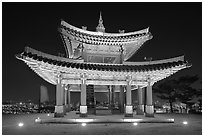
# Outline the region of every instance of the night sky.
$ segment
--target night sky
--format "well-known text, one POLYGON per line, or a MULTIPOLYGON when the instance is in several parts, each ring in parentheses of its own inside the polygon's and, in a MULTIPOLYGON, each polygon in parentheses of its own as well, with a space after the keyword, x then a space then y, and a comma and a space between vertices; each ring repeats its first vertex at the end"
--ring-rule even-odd
MULTIPOLYGON (((56 55, 59 53, 65 53, 64 47, 57 28, 59 27, 61 18, 75 27, 87 26, 88 30, 94 31, 98 23, 100 10, 102 12, 103 22, 107 32, 116 32, 123 29, 127 32, 139 30, 149 27, 154 38, 146 42, 130 60, 133 61, 144 61, 144 57, 152 57, 153 60, 173 57, 185 54, 185 59, 193 65, 192 67, 178 72, 169 78, 175 78, 184 75, 199 75, 200 79, 202 76, 202 3, 196 3, 3 3, 2 12, 2 101, 10 100, 21 101, 31 100, 37 102, 39 94, 40 85, 45 85, 48 89, 51 100, 54 100, 55 94, 55 86, 45 81, 35 73, 23 62, 15 58, 15 54, 23 52, 25 46, 27 46, 46 53, 56 55)), ((200 82, 196 85, 201 88, 200 82)))

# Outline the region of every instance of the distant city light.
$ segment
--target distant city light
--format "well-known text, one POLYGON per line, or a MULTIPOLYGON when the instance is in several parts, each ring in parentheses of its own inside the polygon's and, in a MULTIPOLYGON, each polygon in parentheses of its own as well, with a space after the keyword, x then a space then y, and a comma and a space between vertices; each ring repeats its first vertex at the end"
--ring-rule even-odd
POLYGON ((17 125, 20 127, 24 126, 24 123, 21 122, 17 125))
POLYGON ((22 102, 20 102, 20 105, 22 105, 22 102))
POLYGON ((39 118, 35 119, 35 122, 40 122, 42 120, 38 117, 39 118))
POLYGON ((183 124, 186 125, 189 123, 187 121, 183 121, 183 124))
POLYGON ((86 123, 83 123, 80 125, 85 126, 86 126, 86 123))
POLYGON ((134 126, 138 125, 138 123, 133 123, 134 126))

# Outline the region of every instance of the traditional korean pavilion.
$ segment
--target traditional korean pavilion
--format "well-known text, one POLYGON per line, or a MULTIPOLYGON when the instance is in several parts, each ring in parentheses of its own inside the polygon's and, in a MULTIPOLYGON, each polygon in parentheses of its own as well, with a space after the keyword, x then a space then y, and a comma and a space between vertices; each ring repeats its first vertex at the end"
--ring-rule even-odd
POLYGON ((63 117, 70 109, 70 93, 75 91, 72 89, 78 89, 80 92, 80 117, 86 117, 90 112, 95 114, 100 113, 100 110, 107 110, 107 113, 111 114, 118 110, 120 113, 124 113, 125 116, 133 116, 132 92, 137 92, 138 102, 136 114, 143 115, 151 117, 154 116, 154 109, 152 97, 152 88, 153 84, 171 75, 184 68, 190 67, 187 61, 184 60, 184 56, 180 56, 168 59, 158 60, 151 60, 140 62, 132 62, 126 61, 134 55, 143 44, 145 42, 152 39, 152 35, 149 31, 149 28, 137 31, 124 33, 124 29, 118 33, 106 33, 101 14, 100 15, 99 23, 95 31, 88 31, 87 27, 83 26, 82 29, 73 26, 61 19, 61 24, 58 29, 63 40, 66 53, 66 57, 56 56, 41 52, 26 46, 24 52, 16 56, 19 60, 24 61, 30 68, 42 78, 48 82, 56 86, 56 96, 55 117, 63 117), (97 108, 94 93, 98 92, 96 87, 100 87, 100 90, 108 93, 108 107, 101 109, 97 108), (119 101, 118 108, 116 108, 115 101, 115 93, 119 93, 119 101))

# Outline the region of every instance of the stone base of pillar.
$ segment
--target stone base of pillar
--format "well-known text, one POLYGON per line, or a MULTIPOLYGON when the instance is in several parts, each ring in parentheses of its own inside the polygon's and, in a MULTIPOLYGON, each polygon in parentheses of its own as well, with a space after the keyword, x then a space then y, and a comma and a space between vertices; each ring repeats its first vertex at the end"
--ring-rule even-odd
POLYGON ((55 106, 54 117, 64 117, 65 111, 64 106, 55 106))
POLYGON ((154 106, 152 105, 146 105, 146 109, 145 116, 148 117, 154 117, 154 106))
POLYGON ((144 105, 138 105, 136 113, 138 115, 144 115, 144 105))
POLYGON ((80 106, 80 117, 87 117, 87 106, 80 106))
POLYGON ((133 106, 132 105, 129 105, 125 106, 125 117, 133 117, 133 106))

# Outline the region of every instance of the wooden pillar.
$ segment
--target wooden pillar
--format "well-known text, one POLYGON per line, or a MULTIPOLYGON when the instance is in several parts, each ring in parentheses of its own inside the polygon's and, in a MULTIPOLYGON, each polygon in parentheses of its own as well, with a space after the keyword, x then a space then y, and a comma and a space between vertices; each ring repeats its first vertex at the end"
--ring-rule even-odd
POLYGON ((65 104, 64 102, 65 106, 65 112, 69 112, 70 110, 70 96, 69 85, 65 85, 64 89, 65 91, 65 98, 64 96, 65 102, 64 100, 65 104))
POLYGON ((112 104, 112 99, 111 88, 112 88, 110 84, 108 87, 108 91, 109 103, 109 109, 113 108, 112 107, 111 102, 112 104))
POLYGON ((64 112, 63 99, 63 91, 64 93, 63 89, 62 82, 61 84, 62 79, 60 75, 57 76, 56 92, 56 104, 55 108, 54 117, 63 117, 64 116, 64 112))
POLYGON ((67 107, 67 112, 70 112, 71 110, 71 105, 70 104, 71 100, 70 95, 71 95, 69 87, 69 85, 67 85, 67 96, 68 100, 67 107))
POLYGON ((63 85, 63 95, 64 109, 64 113, 66 116, 67 106, 67 94, 66 85, 63 85))
POLYGON ((146 108, 145 106, 146 110, 145 113, 146 111, 145 116, 148 117, 154 117, 154 107, 152 103, 152 87, 150 81, 150 79, 148 82, 146 94, 146 108))
POLYGON ((129 76, 127 79, 127 83, 126 98, 126 102, 125 113, 125 117, 133 117, 133 108, 132 104, 131 89, 131 79, 129 76))
POLYGON ((138 86, 138 104, 137 111, 137 115, 143 115, 144 113, 144 106, 143 95, 143 91, 141 87, 142 86, 138 86))
POLYGON ((115 86, 113 85, 112 84, 111 89, 112 98, 111 101, 111 105, 112 109, 113 109, 115 105, 114 106, 115 100, 115 86))
POLYGON ((111 96, 112 94, 111 98, 112 96, 111 103, 111 113, 114 114, 115 114, 115 95, 116 97, 115 92, 115 85, 112 85, 111 88, 111 96))
POLYGON ((146 113, 146 95, 147 87, 144 87, 143 90, 143 97, 144 109, 144 113, 146 113))
POLYGON ((64 105, 67 106, 67 89, 65 85, 64 90, 65 93, 63 94, 65 94, 64 99, 64 105))
POLYGON ((119 105, 120 109, 120 113, 124 113, 124 87, 122 86, 120 86, 120 90, 119 99, 120 104, 119 105))
POLYGON ((86 93, 86 77, 84 73, 81 77, 81 98, 80 113, 80 117, 86 117, 87 115, 87 111, 86 98, 87 94, 86 93))
POLYGON ((128 84, 127 86, 126 97, 126 105, 130 106, 131 105, 132 105, 131 90, 131 85, 128 84))

